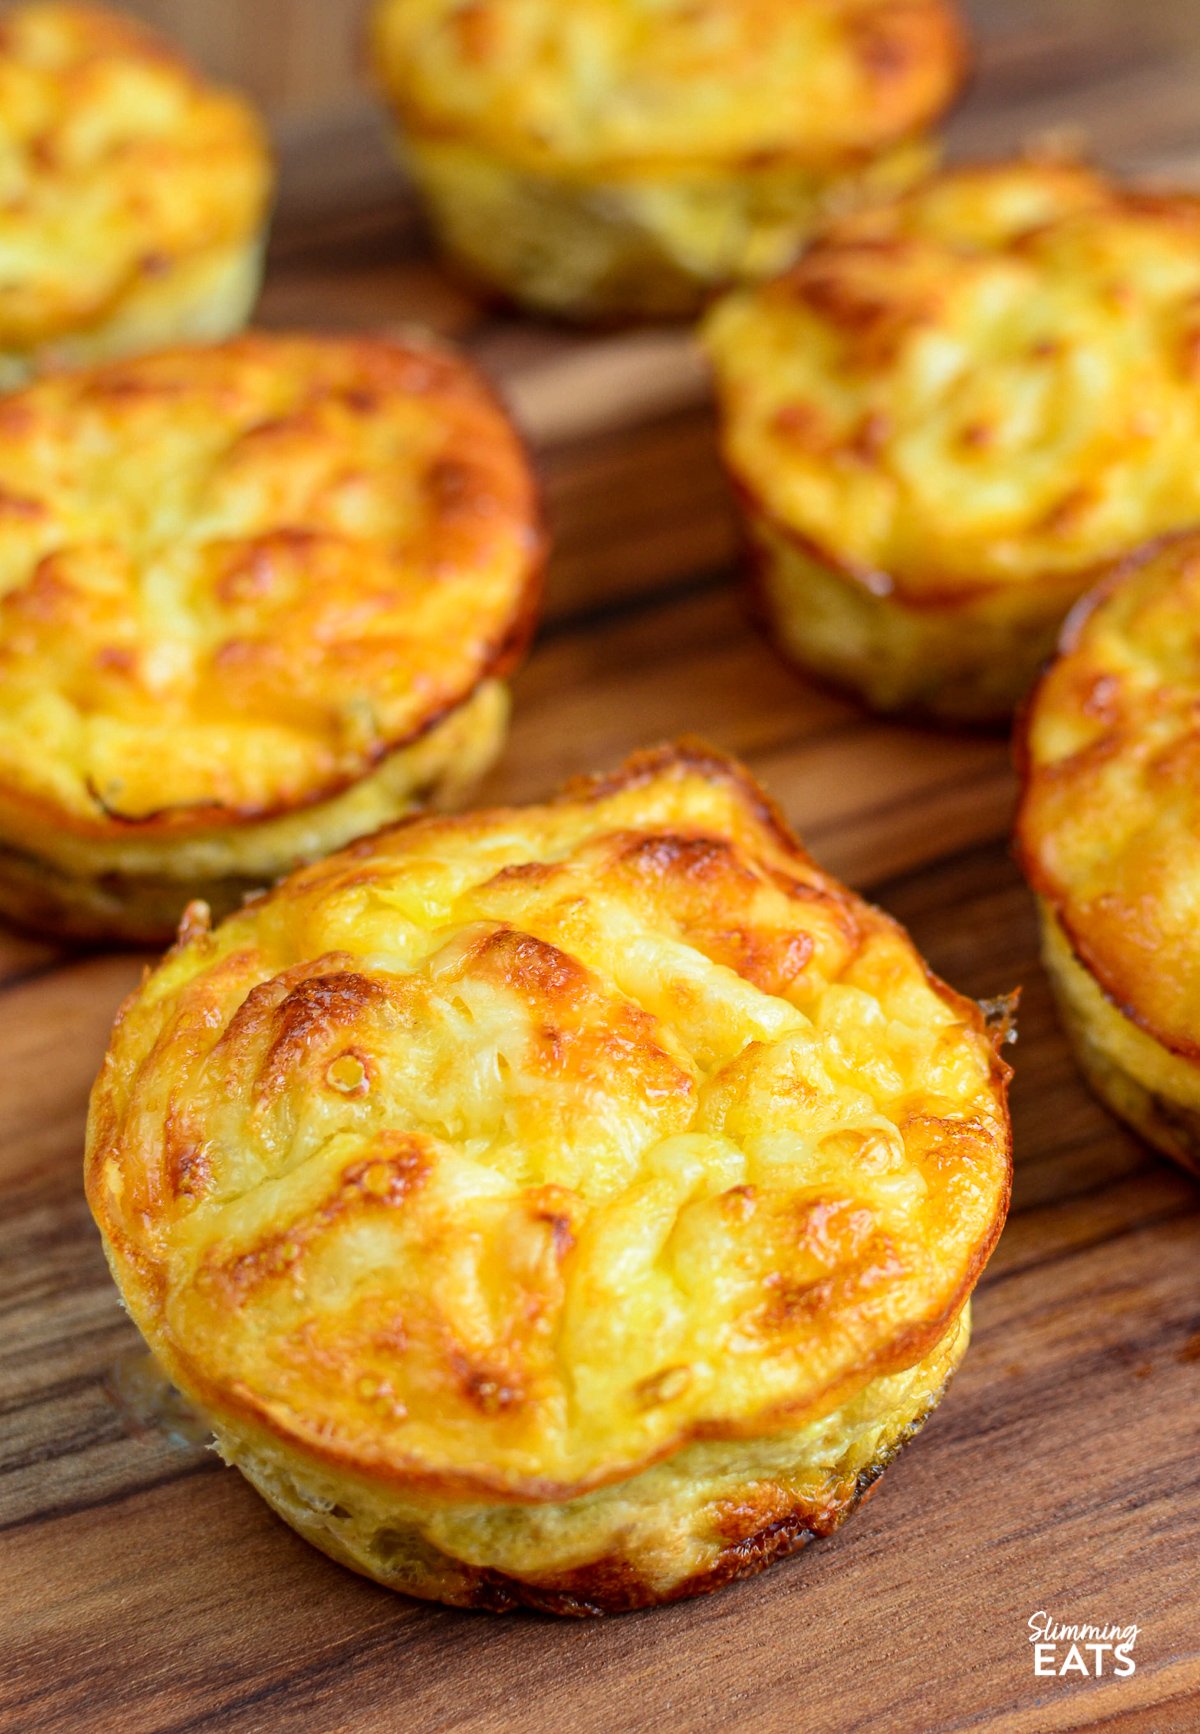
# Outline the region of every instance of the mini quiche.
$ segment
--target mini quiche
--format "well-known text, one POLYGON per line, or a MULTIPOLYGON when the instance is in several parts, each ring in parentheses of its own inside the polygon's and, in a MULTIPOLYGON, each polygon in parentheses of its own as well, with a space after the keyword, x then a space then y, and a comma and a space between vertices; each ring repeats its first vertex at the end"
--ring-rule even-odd
POLYGON ((251 336, 213 347, 186 347, 46 379, 0 401, 0 912, 61 937, 168 939, 193 894, 223 913, 251 889, 426 802, 454 802, 499 752, 507 721, 505 674, 524 647, 535 609, 542 546, 533 484, 518 437, 482 382, 461 358, 422 341, 251 336))
POLYGON ((373 42, 377 75, 397 118, 405 156, 447 250, 471 275, 535 309, 575 318, 684 315, 695 310, 713 287, 782 270, 828 209, 910 184, 935 157, 926 134, 961 86, 966 51, 953 0, 556 0, 375 0, 373 42))
POLYGON ((265 132, 251 107, 237 95, 207 86, 164 40, 130 20, 89 6, 51 3, 18 5, 0 15, 0 389, 9 389, 48 366, 89 363, 175 341, 224 338, 243 326, 257 295, 273 174, 265 132))
POLYGON ((121 1294, 166 1373, 211 1421, 219 1447, 288 1522, 329 1555, 392 1588, 457 1605, 583 1615, 624 1610, 708 1591, 836 1529, 936 1403, 968 1342, 968 1298, 1004 1221, 1010 1170, 1005 1068, 979 1009, 933 978, 902 929, 818 869, 742 769, 688 743, 637 755, 613 775, 571 785, 550 805, 409 820, 296 874, 215 929, 194 905, 169 956, 123 1007, 91 1102, 85 1182, 121 1294))
POLYGON ((1200 521, 1200 198, 1131 192, 1076 164, 1031 160, 943 173, 903 198, 833 224, 792 271, 769 286, 730 297, 712 313, 706 331, 722 410, 724 455, 747 516, 759 607, 778 646, 796 665, 851 688, 879 710, 914 709, 952 720, 995 722, 1011 712, 1049 652, 1066 611, 1109 565, 1150 538, 1200 521))
POLYGON ((1153 545, 1079 607, 1067 624, 1059 654, 1036 689, 1026 717, 1019 755, 1024 785, 1017 832, 1023 865, 1041 905, 1045 962, 1082 1069, 1101 1097, 1148 1140, 1200 1176, 1200 935, 1196 915, 1200 852, 1200 534, 1192 533, 1153 545))

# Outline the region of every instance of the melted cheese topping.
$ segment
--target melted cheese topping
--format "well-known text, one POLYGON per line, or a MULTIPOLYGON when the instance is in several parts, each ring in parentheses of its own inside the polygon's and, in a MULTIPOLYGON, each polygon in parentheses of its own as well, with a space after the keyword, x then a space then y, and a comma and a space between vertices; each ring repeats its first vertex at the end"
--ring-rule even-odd
POLYGON ((1171 540, 1136 563, 1066 634, 1063 650, 1037 690, 1025 733, 1026 781, 1019 825, 1026 872, 1049 904, 1080 960, 1121 1010, 1174 1052, 1200 1059, 1200 725, 1200 536, 1171 540))
POLYGON ((724 407, 726 456, 737 480, 775 519, 874 589, 918 602, 1067 577, 1080 589, 1089 570, 1162 531, 1200 519, 1200 200, 1186 196, 1154 198, 1121 190, 1082 168, 1020 163, 944 174, 904 198, 836 223, 788 275, 762 290, 738 294, 716 310, 706 333, 724 407))
POLYGON ((228 1427, 251 1423, 351 1470, 463 1496, 558 1498, 631 1474, 696 1438, 749 1436, 828 1413, 878 1375, 913 1365, 950 1329, 1003 1222, 1010 1175, 1004 1073, 976 1009, 931 978, 904 932, 815 867, 740 769, 693 749, 661 750, 543 807, 409 822, 301 872, 210 934, 196 925, 124 1008, 92 1102, 88 1192, 133 1315, 177 1382, 228 1427))
POLYGON ((951 99, 961 78, 965 50, 950 0, 570 0, 382 0, 374 12, 373 47, 379 74, 410 130, 468 137, 508 159, 560 169, 611 170, 742 159, 767 153, 827 166, 879 150, 931 123, 951 99))
POLYGON ((252 337, 208 350, 183 349, 50 380, 0 402, 0 826, 11 839, 33 841, 44 823, 98 840, 186 833, 272 815, 327 798, 364 776, 387 752, 422 735, 516 655, 529 620, 540 550, 532 483, 519 443, 502 412, 465 362, 440 349, 399 341, 252 337))
POLYGON ((0 352, 26 350, 113 317, 128 294, 175 267, 253 237, 265 220, 273 175, 265 135, 251 107, 236 95, 206 87, 161 39, 128 20, 83 5, 33 4, 17 7, 0 18, 0 352))

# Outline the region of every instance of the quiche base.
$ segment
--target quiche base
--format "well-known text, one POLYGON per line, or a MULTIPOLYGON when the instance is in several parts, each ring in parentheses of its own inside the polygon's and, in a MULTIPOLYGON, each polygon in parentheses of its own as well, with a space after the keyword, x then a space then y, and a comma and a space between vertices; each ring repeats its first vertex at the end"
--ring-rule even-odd
POLYGON ((617 1614, 711 1593, 835 1533, 870 1492, 901 1449, 919 1432, 964 1356, 970 1337, 970 1303, 931 1353, 907 1372, 877 1379, 835 1413, 796 1431, 752 1440, 697 1443, 628 1480, 563 1504, 450 1507, 417 1497, 406 1500, 308 1464, 271 1437, 217 1425, 217 1448, 292 1528, 329 1557, 390 1589, 463 1608, 505 1613, 521 1608, 578 1618, 617 1614))
POLYGON ((946 722, 998 726, 1008 720, 1052 651, 1064 608, 1070 604, 1056 582, 920 607, 868 584, 774 519, 758 502, 746 501, 745 519, 749 553, 749 598, 752 613, 788 664, 851 693, 879 712, 918 715, 946 722))
POLYGON ((421 808, 450 809, 464 801, 500 754, 507 734, 509 699, 504 683, 487 679, 469 699, 415 743, 392 752, 375 770, 338 796, 298 814, 185 839, 105 845, 83 840, 65 855, 66 837, 53 839, 59 858, 0 842, 0 915, 21 928, 53 938, 89 943, 115 940, 136 945, 161 945, 170 942, 190 901, 203 901, 217 921, 234 912, 250 896, 306 860, 315 859, 361 835, 421 808))
POLYGON ((1098 1097, 1142 1138, 1200 1178, 1200 1067, 1173 1052, 1121 1012, 1077 956, 1049 901, 1038 899, 1042 925, 1042 954, 1063 1024, 1079 1067, 1098 1097))
POLYGON ((180 260, 142 278, 104 319, 28 350, 0 349, 0 391, 18 390, 38 374, 52 370, 88 366, 178 343, 213 343, 238 334, 246 324, 258 299, 262 280, 266 240, 266 229, 251 239, 180 260))
POLYGON ((612 177, 560 174, 510 164, 471 142, 411 131, 399 146, 431 214, 441 244, 449 257, 473 279, 516 303, 556 317, 588 321, 646 317, 677 318, 695 314, 717 288, 772 275, 786 267, 827 215, 867 199, 902 190, 935 166, 935 146, 915 137, 836 171, 790 162, 634 172, 612 177))

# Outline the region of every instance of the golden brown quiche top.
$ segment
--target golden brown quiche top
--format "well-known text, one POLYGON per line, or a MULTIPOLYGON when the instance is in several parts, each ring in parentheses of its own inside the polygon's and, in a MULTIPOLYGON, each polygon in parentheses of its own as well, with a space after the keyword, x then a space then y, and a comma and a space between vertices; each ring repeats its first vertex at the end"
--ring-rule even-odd
POLYGON ((820 871, 740 767, 688 744, 638 755, 612 776, 572 785, 550 805, 404 822, 296 874, 213 931, 193 912, 174 950, 124 1006, 94 1092, 88 1136, 87 1191, 132 1314, 172 1374, 218 1416, 262 1426, 341 1468, 464 1497, 558 1498, 630 1474, 693 1439, 748 1436, 833 1409, 877 1374, 911 1365, 942 1337, 969 1294, 1003 1221, 1010 1178, 1004 1068, 978 1010, 931 976, 902 929, 820 871))
POLYGON ((207 86, 163 40, 131 20, 91 6, 49 3, 17 6, 0 16, 0 350, 23 351, 103 320, 138 281, 192 256, 250 240, 265 221, 273 171, 264 132, 252 108, 240 96, 207 86))
POLYGON ((872 589, 919 605, 1056 580, 1078 595, 1082 574, 1155 536, 1200 520, 1200 198, 1132 192, 1079 165, 1033 160, 944 172, 903 197, 838 220, 786 275, 769 285, 730 296, 712 315, 706 332, 725 412, 724 451, 738 485, 781 526, 872 589))
POLYGON ((1200 945, 1197 940, 1200 899, 1200 535, 1190 533, 1146 550, 1078 610, 1065 629, 1061 651, 1033 695, 1025 723, 1022 755, 1025 783, 1019 822, 1020 846, 1029 878, 1048 901, 1079 957, 1119 1008, 1174 1052, 1200 1059, 1200 945))
POLYGON ((414 740, 512 659, 532 621, 540 548, 533 484, 517 435, 466 361, 423 341, 252 336, 211 348, 184 348, 49 379, 0 401, 0 820, 9 834, 43 822, 85 837, 177 834, 303 807, 352 782, 395 746, 414 740))
POLYGON ((925 128, 947 104, 961 81, 966 54, 953 0, 570 0, 377 0, 373 20, 374 56, 382 79, 406 120, 423 131, 468 138, 509 160, 591 172, 738 162, 800 161, 818 167, 855 160, 925 128))

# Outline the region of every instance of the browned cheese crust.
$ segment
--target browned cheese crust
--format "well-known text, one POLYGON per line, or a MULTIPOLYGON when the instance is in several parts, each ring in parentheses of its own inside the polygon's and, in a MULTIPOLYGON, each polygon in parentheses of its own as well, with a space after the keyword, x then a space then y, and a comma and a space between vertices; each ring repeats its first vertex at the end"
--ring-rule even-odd
POLYGON ((1200 433, 1200 201, 1190 194, 1145 194, 1078 165, 1031 160, 945 171, 908 193, 832 223, 791 270, 767 286, 730 296, 710 315, 705 336, 716 369, 724 455, 743 506, 758 567, 761 604, 775 639, 792 661, 854 688, 880 709, 911 708, 977 721, 1004 717, 1031 682, 1071 604, 1117 560, 1149 538, 1200 518, 1200 483, 1193 456, 1200 433))
POLYGON ((404 812, 414 799, 454 786, 461 764, 478 773, 503 736, 502 679, 526 645, 536 606, 542 545, 530 468, 508 419, 464 359, 423 340, 252 336, 210 348, 181 348, 46 380, 0 403, 0 832, 10 913, 36 901, 20 886, 23 860, 46 861, 45 896, 63 888, 64 924, 100 911, 97 880, 144 904, 173 880, 172 926, 190 888, 217 893, 224 882, 257 883, 404 812))
POLYGON ((499 1594, 495 1573, 580 1602, 670 1598, 694 1577, 714 1582, 841 1520, 858 1489, 932 1405, 966 1345, 966 1303, 1003 1222, 1010 1178, 1005 1069, 979 1010, 932 977, 902 930, 816 867, 745 772, 701 746, 646 753, 542 806, 409 821, 300 872, 213 931, 197 910, 175 949, 124 1007, 92 1099, 87 1190, 131 1313, 172 1378, 212 1417, 222 1449, 294 1524, 332 1554, 395 1586, 452 1600, 499 1594), (632 1582, 605 1589, 617 1551, 632 1582))
POLYGON ((209 86, 164 39, 127 17, 93 6, 36 2, 7 8, 0 22, 0 188, 0 384, 8 385, 47 362, 136 349, 171 336, 218 334, 240 325, 257 284, 258 255, 274 179, 265 129, 250 105, 236 94, 209 86))
POLYGON ((472 278, 545 313, 594 320, 688 315, 721 285, 769 276, 789 263, 826 214, 911 186, 937 158, 929 129, 960 88, 966 55, 957 9, 947 0, 715 0, 669 8, 651 0, 488 0, 378 0, 372 15, 373 59, 385 95, 395 113, 405 165, 425 198, 443 247, 472 278))
POLYGON ((667 10, 649 0, 574 0, 568 12, 552 0, 433 0, 378 0, 373 21, 374 58, 381 80, 405 123, 417 134, 469 140, 512 164, 580 175, 626 175, 711 164, 752 173, 768 163, 797 162, 826 170, 852 166, 920 132, 938 117, 962 82, 966 56, 960 14, 947 0, 715 0, 667 10))

